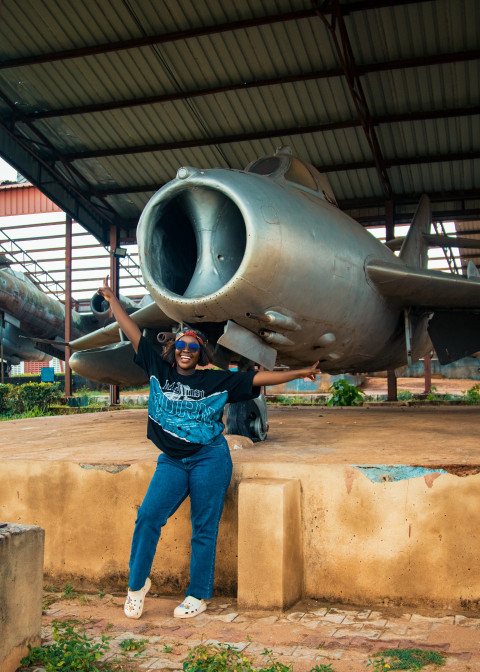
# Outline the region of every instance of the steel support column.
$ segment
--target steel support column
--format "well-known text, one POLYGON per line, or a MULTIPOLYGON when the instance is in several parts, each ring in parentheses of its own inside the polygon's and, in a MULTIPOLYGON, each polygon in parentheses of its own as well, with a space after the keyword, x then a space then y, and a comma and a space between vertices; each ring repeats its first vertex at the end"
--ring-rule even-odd
POLYGON ((3 349, 3 339, 4 317, 4 313, 0 311, 0 376, 1 384, 4 385, 4 365, 3 358, 4 354, 3 349))
MULTIPOLYGON (((385 218, 386 240, 392 240, 395 236, 394 213, 393 200, 387 200, 385 204, 385 218)), ((397 401, 397 378, 394 370, 389 370, 387 373, 387 401, 397 401)))
POLYGON ((387 401, 397 401, 397 380, 395 370, 387 370, 387 401))
POLYGON ((387 200, 385 203, 385 220, 386 238, 386 242, 395 238, 395 232, 394 209, 394 204, 392 200, 387 200))
MULTIPOLYGON (((114 254, 119 242, 118 227, 113 224, 110 228, 110 286, 115 296, 119 297, 119 258, 114 254)), ((120 390, 118 385, 110 385, 110 406, 118 405, 120 401, 120 390)))
POLYGON ((424 372, 425 382, 424 393, 427 394, 431 391, 431 355, 430 353, 424 356, 424 372))
MULTIPOLYGON (((72 338, 72 218, 67 214, 66 219, 65 246, 65 342, 69 343, 72 338)), ((69 360, 71 352, 69 347, 65 345, 65 372, 64 393, 67 398, 72 396, 72 372, 69 365, 69 360)))

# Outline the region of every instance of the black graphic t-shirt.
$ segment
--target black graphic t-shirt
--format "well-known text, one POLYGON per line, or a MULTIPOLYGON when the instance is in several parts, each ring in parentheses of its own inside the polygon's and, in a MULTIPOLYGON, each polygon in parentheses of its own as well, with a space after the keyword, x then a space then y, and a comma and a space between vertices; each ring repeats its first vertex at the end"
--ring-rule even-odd
POLYGON ((161 450, 172 457, 181 458, 192 455, 203 446, 213 441, 224 429, 222 417, 225 404, 231 402, 245 401, 258 397, 260 390, 252 385, 256 371, 242 372, 234 372, 206 369, 198 369, 190 375, 179 374, 176 369, 163 360, 148 341, 142 336, 134 360, 150 377, 150 394, 149 398, 147 436, 161 450))

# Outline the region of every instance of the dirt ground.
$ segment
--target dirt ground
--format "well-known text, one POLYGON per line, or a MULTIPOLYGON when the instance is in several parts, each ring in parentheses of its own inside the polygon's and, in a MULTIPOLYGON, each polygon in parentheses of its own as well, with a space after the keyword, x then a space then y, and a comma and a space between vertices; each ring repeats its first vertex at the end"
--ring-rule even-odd
MULTIPOLYGON (((460 395, 467 390, 480 382, 469 379, 450 379, 432 376, 431 385, 436 388, 438 394, 448 394, 460 395)), ((424 378, 407 378, 399 377, 397 380, 397 391, 409 391, 415 394, 421 394, 425 392, 425 382, 424 378)), ((361 388, 366 394, 387 394, 387 379, 379 377, 367 377, 361 388)))
MULTIPOLYGON (((366 404, 362 407, 290 406, 271 405, 268 411, 269 432, 267 441, 243 446, 238 439, 230 438, 233 462, 299 462, 315 464, 411 464, 431 467, 440 464, 444 467, 457 465, 462 469, 473 467, 478 470, 480 458, 478 447, 478 422, 480 406, 456 405, 437 405, 426 403, 412 407, 406 404, 366 404)), ((158 451, 146 437, 147 410, 146 408, 16 420, 2 423, 0 435, 0 461, 29 460, 79 461, 87 463, 129 464, 155 460, 158 451)), ((472 380, 433 379, 438 392, 459 394, 472 386, 472 380)), ((386 379, 368 378, 364 387, 365 392, 372 394, 386 394, 386 379)), ((399 389, 422 393, 424 384, 423 379, 399 379, 399 389)))
MULTIPOLYGON (((385 649, 413 648, 438 652, 446 655, 446 668, 452 672, 480 672, 479 618, 443 613, 424 615, 386 607, 373 611, 360 605, 347 607, 314 600, 303 600, 285 611, 246 611, 239 608, 235 599, 214 597, 209 602, 208 610, 196 618, 180 621, 171 615, 182 596, 147 595, 142 620, 127 620, 123 613, 124 595, 84 595, 74 599, 59 599, 47 591, 44 596, 49 602, 42 617, 43 643, 50 641, 52 621, 72 618, 85 624, 87 635, 95 639, 103 635, 111 638, 109 655, 122 662, 122 669, 138 672, 147 669, 180 670, 190 650, 201 643, 226 643, 237 648, 258 668, 266 666, 265 649, 269 650, 277 661, 286 666, 292 665, 293 672, 319 672, 324 669, 333 672, 364 672, 370 668, 378 652, 385 649), (141 654, 125 654, 119 644, 126 639, 143 640, 147 644, 141 654)), ((433 664, 424 670, 437 669, 433 664)))
MULTIPOLYGON (((436 392, 440 394, 460 394, 469 389, 474 385, 480 382, 470 379, 449 379, 436 376, 432 376, 431 385, 436 388, 436 392)), ((383 377, 370 376, 372 377, 365 377, 364 383, 359 387, 367 394, 387 394, 387 379, 383 377)), ((397 378, 397 391, 407 390, 415 394, 422 394, 425 390, 425 382, 424 378, 412 378, 401 377, 397 378)), ((148 388, 136 391, 136 394, 147 395, 149 392, 148 388)), ((132 392, 121 392, 121 397, 126 397, 132 394, 132 392)))

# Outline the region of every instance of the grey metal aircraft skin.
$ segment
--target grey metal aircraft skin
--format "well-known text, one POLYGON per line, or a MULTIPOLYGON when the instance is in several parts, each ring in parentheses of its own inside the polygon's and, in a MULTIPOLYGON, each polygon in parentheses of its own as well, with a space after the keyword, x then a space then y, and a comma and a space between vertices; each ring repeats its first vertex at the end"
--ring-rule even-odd
MULTIPOLYGON (((0 334, 2 343, 3 357, 7 364, 17 364, 21 361, 48 361, 53 356, 64 358, 65 308, 63 304, 45 294, 24 274, 11 269, 4 257, 0 257, 0 316, 4 316, 4 327, 0 334)), ((105 324, 109 314, 108 305, 96 294, 93 298, 91 304, 92 313, 84 313, 72 312, 72 332, 75 339, 105 324)), ((124 300, 125 307, 129 310, 137 310, 139 306, 128 300, 124 300)))
MULTIPOLYGON (((194 325, 206 332, 219 364, 243 358, 270 369, 275 365, 301 366, 319 360, 321 370, 328 373, 369 372, 395 368, 422 357, 432 348, 430 336, 451 361, 480 349, 479 337, 472 334, 471 321, 477 319, 480 306, 480 279, 475 268, 466 277, 426 269, 431 216, 429 198, 423 196, 398 256, 340 209, 325 177, 312 166, 292 156, 288 148, 282 148, 275 156, 257 160, 244 170, 180 168, 175 179, 160 189, 149 201, 140 218, 137 235, 143 278, 154 303, 131 316, 153 341, 157 330, 175 330, 180 325, 194 325), (453 310, 467 315, 467 340, 456 334, 460 347, 450 343, 452 338, 444 319, 453 310), (435 317, 442 323, 435 328, 435 317)), ((70 344, 77 350, 71 361, 72 368, 86 377, 113 383, 125 381, 125 368, 133 353, 127 344, 110 351, 109 345, 121 339, 115 324, 70 344)))

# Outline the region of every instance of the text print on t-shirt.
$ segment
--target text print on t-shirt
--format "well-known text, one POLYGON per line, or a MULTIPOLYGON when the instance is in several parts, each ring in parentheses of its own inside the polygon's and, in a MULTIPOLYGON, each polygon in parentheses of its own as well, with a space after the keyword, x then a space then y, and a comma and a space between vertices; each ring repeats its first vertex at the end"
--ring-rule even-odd
POLYGON ((205 397, 203 390, 197 390, 177 382, 166 382, 162 390, 157 378, 152 375, 149 405, 148 411, 151 418, 161 426, 163 430, 188 441, 204 443, 212 436, 216 436, 223 427, 221 420, 224 406, 228 396, 227 391, 217 392, 205 397))

